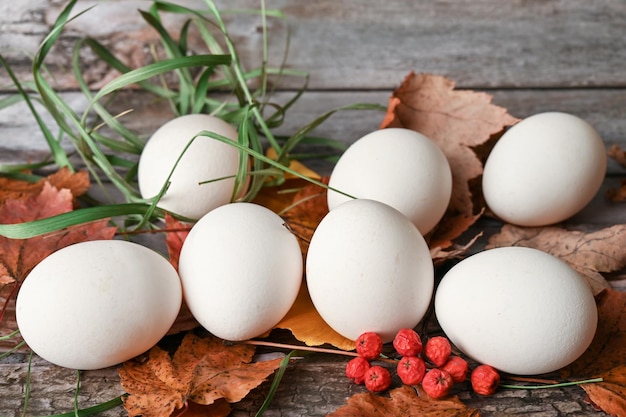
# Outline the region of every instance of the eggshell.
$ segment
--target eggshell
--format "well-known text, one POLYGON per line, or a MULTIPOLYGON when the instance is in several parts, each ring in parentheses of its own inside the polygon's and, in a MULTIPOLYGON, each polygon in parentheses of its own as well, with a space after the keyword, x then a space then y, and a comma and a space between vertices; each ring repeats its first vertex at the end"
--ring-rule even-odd
POLYGON ((235 147, 206 136, 198 136, 185 152, 185 148, 193 137, 204 131, 212 132, 236 141, 238 132, 229 124, 219 118, 204 114, 191 114, 172 119, 159 128, 146 143, 139 160, 138 171, 138 184, 142 198, 152 198, 157 196, 179 157, 182 156, 170 179, 171 183, 165 194, 159 201, 158 206, 164 209, 192 219, 197 219, 214 208, 230 202, 233 197, 236 175, 239 165, 239 152, 235 147), (218 179, 214 182, 200 183, 218 179))
POLYGON ((400 328, 413 328, 421 321, 430 303, 434 286, 433 265, 425 240, 412 222, 397 210, 388 205, 374 200, 357 199, 345 202, 327 214, 315 230, 308 250, 306 264, 306 277, 308 288, 313 304, 327 324, 344 337, 354 340, 362 333, 371 331, 379 333, 384 342, 390 342, 400 328))
POLYGON ((435 299, 435 312, 442 329, 449 338, 461 351, 478 361, 512 374, 527 375, 547 373, 560 369, 576 360, 590 345, 595 333, 598 319, 596 304, 588 283, 566 263, 551 255, 535 249, 520 247, 502 247, 481 252, 463 260, 447 272, 437 288, 435 299))
POLYGON ((182 247, 179 262, 179 270, 183 286, 184 297, 192 314, 200 324, 214 335, 227 340, 243 340, 258 336, 272 329, 286 314, 295 300, 302 281, 303 265, 302 256, 297 238, 287 229, 282 219, 269 209, 256 204, 242 202, 228 204, 215 209, 204 216, 193 226, 182 247))
POLYGON ((30 273, 21 286, 16 303, 16 318, 21 335, 32 350, 48 361, 63 367, 86 370, 105 368, 130 359, 152 348, 167 332, 177 317, 182 301, 182 291, 179 278, 174 268, 164 257, 150 249, 127 241, 104 240, 79 243, 58 250, 40 262, 30 273))
MULTIPOLYGON (((392 206, 408 217, 424 235, 437 224, 444 214, 448 206, 452 190, 452 176, 449 164, 444 154, 436 144, 424 135, 412 130, 401 128, 388 128, 369 133, 352 144, 340 157, 330 176, 329 186, 353 197, 380 201, 392 206)), ((351 198, 329 189, 327 200, 330 211, 351 198)))
POLYGON ((593 127, 585 121, 573 115, 557 112, 547 112, 528 117, 509 129, 499 140, 489 155, 485 165, 483 177, 483 190, 486 203, 495 214, 506 222, 524 226, 539 226, 552 224, 565 220, 580 211, 593 199, 604 179, 607 163, 607 153, 602 139, 593 127))

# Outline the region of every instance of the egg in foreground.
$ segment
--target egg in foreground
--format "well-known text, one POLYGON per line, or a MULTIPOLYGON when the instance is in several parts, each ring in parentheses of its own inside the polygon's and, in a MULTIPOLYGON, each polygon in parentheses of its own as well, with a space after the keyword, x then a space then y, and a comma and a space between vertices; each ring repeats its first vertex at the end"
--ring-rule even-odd
POLYGON ((120 240, 101 240, 84 242, 70 245, 53 253, 36 265, 22 284, 16 300, 16 318, 21 335, 32 350, 47 361, 68 368, 85 370, 106 368, 128 360, 152 348, 167 332, 177 317, 182 301, 182 290, 178 275, 172 266, 164 257, 152 250, 138 244, 120 240))
POLYGON ((356 340, 363 332, 377 332, 385 342, 390 342, 400 328, 414 328, 420 322, 428 308, 432 295, 434 283, 433 263, 425 240, 415 225, 399 211, 386 204, 374 200, 356 199, 341 204, 326 215, 316 229, 310 243, 306 263, 306 280, 312 301, 316 309, 329 326, 346 338, 356 340))
POLYGON ((460 350, 476 361, 490 365, 504 372, 521 375, 530 375, 548 373, 569 365, 585 352, 594 337, 598 319, 596 303, 590 287, 584 278, 563 261, 551 255, 536 249, 521 247, 501 247, 480 252, 461 261, 447 272, 438 286, 435 297, 435 310, 438 321, 446 335, 460 350))
MULTIPOLYGON (((427 137, 413 130, 402 128, 386 128, 369 133, 356 141, 343 153, 333 169, 329 181, 329 186, 353 197, 380 201, 394 207, 410 219, 423 234, 428 233, 442 218, 450 201, 452 189, 452 176, 450 167, 446 157, 437 145, 427 137)), ((330 211, 352 198, 329 189, 327 196, 330 211)))
POLYGON ((605 146, 597 131, 587 122, 573 115, 559 112, 548 112, 534 115, 523 120, 505 132, 491 151, 485 164, 482 182, 483 192, 487 205, 495 214, 506 222, 523 226, 543 226, 563 221, 582 210, 593 198, 600 188, 605 176, 607 163, 607 154, 605 146))
POLYGON ((214 116, 203 114, 191 114, 175 118, 162 125, 148 140, 140 156, 138 167, 138 185, 143 198, 152 198, 158 195, 172 169, 176 166, 170 179, 170 184, 165 194, 158 202, 158 207, 195 220, 215 208, 228 203, 234 198, 235 179, 239 166, 239 151, 234 147, 210 137, 198 136, 185 151, 192 138, 204 131, 215 133, 237 142, 238 133, 230 124, 214 116))
POLYGON ((217 337, 233 341, 250 339, 271 330, 287 313, 296 299, 302 280, 303 264, 301 250, 296 237, 292 234, 278 215, 270 210, 257 204, 240 202, 227 204, 217 208, 206 214, 193 226, 182 247, 179 262, 179 268, 185 300, 192 314, 202 326, 217 337))

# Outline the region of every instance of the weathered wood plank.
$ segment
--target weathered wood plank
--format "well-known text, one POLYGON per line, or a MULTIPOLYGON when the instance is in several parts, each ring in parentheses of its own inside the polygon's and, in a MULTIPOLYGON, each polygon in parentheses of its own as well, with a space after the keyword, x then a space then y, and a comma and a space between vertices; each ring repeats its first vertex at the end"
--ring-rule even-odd
MULTIPOLYGON (((468 87, 537 87, 626 86, 626 73, 621 70, 626 59, 626 4, 620 0, 601 0, 590 2, 583 0, 516 1, 502 2, 494 0, 456 1, 366 0, 300 2, 296 0, 271 0, 267 7, 281 9, 288 18, 292 33, 288 66, 311 72, 311 89, 389 89, 398 84, 408 70, 443 74, 468 87)), ((149 45, 156 43, 156 35, 143 21, 136 9, 148 7, 144 1, 79 2, 76 11, 93 4, 98 6, 70 24, 47 62, 53 68, 59 69, 56 80, 64 88, 76 87, 68 67, 74 40, 91 35, 101 41, 133 68, 150 61, 149 45)), ((36 50, 66 1, 26 1, 7 1, 0 3, 0 50, 14 65, 21 77, 29 77, 28 57, 36 50)), ((245 65, 249 68, 261 62, 262 34, 258 17, 240 16, 226 18, 245 65)), ((285 22, 270 18, 268 29, 271 40, 270 61, 277 65, 281 60, 285 34, 285 22)), ((95 85, 111 78, 115 74, 86 52, 83 61, 86 78, 95 85)), ((224 8, 259 7, 256 0, 219 1, 224 8)), ((174 16, 164 22, 176 34, 182 18, 174 16)), ((201 7, 201 0, 178 0, 180 4, 201 7)), ((201 43, 195 35, 189 43, 194 50, 200 50, 201 43)), ((9 84, 6 72, 0 70, 0 87, 9 84)))
MULTIPOLYGON (((572 113, 590 122, 599 132, 608 146, 616 144, 626 147, 626 119, 623 114, 626 107, 626 91, 618 89, 590 89, 542 90, 487 90, 494 96, 493 102, 508 109, 511 114, 521 118, 543 111, 562 111, 572 113)), ((0 163, 15 163, 42 158, 48 152, 48 147, 31 115, 23 103, 0 111, 0 163)), ((291 134, 327 111, 346 104, 363 103, 373 103, 386 106, 391 91, 359 92, 320 92, 312 91, 305 94, 288 112, 283 125, 275 130, 276 134, 291 134)), ((154 101, 148 94, 133 92, 121 96, 110 109, 113 114, 130 109, 134 111, 122 119, 128 128, 146 137, 172 115, 166 103, 154 101)), ((369 111, 347 111, 336 113, 316 130, 314 134, 336 139, 348 145, 378 127, 383 117, 383 112, 369 111)), ((84 109, 87 100, 79 93, 64 93, 63 98, 77 111, 84 109)), ((283 92, 276 95, 273 100, 280 103, 291 97, 290 93, 283 92)), ((622 168, 611 162, 609 173, 614 174, 624 172, 622 168)), ((53 122, 48 116, 47 123, 53 122)))
MULTIPOLYGON (((364 387, 353 384, 345 377, 345 359, 338 356, 315 354, 292 361, 265 416, 298 417, 309 417, 324 416, 342 406, 348 397, 365 391, 364 387)), ((454 389, 467 406, 480 409, 482 417, 530 414, 534 416, 575 417, 592 415, 600 417, 607 414, 594 411, 593 407, 585 401, 585 392, 579 387, 542 390, 538 392, 515 390, 501 390, 491 397, 481 397, 471 393, 466 385, 459 385, 454 389)), ((32 416, 56 414, 73 411, 77 372, 53 366, 35 356, 31 368, 31 394, 26 415, 32 416)), ((20 361, 0 362, 0 415, 7 417, 18 417, 23 415, 24 405, 24 393, 27 375, 27 356, 23 355, 20 361)), ((79 393, 79 408, 85 408, 109 400, 123 393, 116 367, 95 371, 85 371, 81 373, 81 387, 79 393)), ((264 383, 241 402, 233 405, 232 417, 254 416, 268 394, 270 381, 264 383)), ((99 415, 103 417, 122 417, 127 415, 122 406, 99 415)), ((394 376, 392 388, 400 385, 400 381, 394 376)))
MULTIPOLYGON (((626 4, 621 0, 568 0, 460 1, 362 0, 301 2, 296 0, 269 0, 268 7, 283 10, 293 31, 288 66, 311 72, 309 90, 290 111, 283 126, 274 133, 289 134, 321 114, 340 105, 361 102, 386 104, 390 93, 410 70, 446 75, 463 88, 486 90, 494 95, 494 101, 519 118, 547 110, 567 111, 586 119, 597 128, 608 146, 616 144, 626 147, 626 73, 622 71, 626 56, 626 4)), ((60 89, 74 89, 77 84, 68 66, 74 41, 85 36, 96 37, 133 68, 150 62, 150 45, 156 43, 156 36, 135 10, 149 5, 141 0, 79 1, 76 11, 97 3, 97 7, 70 24, 47 61, 60 89)), ((291 364, 266 416, 322 416, 342 405, 347 397, 363 389, 344 378, 344 359, 314 354, 291 364)), ((21 79, 30 78, 29 58, 49 31, 66 0, 29 0, 25 1, 0 1, 0 53, 9 60, 21 79)), ((558 390, 526 391, 501 391, 493 397, 481 398, 462 392, 462 398, 468 405, 480 408, 483 416, 526 414, 542 416, 601 416, 587 403, 582 389, 571 387, 558 390)), ((31 399, 26 415, 47 415, 72 411, 77 372, 56 367, 35 356, 31 370, 31 399)), ((20 105, 0 111, 0 163, 14 163, 40 159, 48 149, 31 115, 20 105)), ((565 223, 569 227, 590 231, 626 221, 623 204, 611 203, 604 197, 605 190, 616 187, 626 175, 625 169, 612 162, 604 186, 590 205, 565 223)), ((0 416, 23 416, 29 356, 19 353, 0 359, 0 416)), ((112 112, 135 109, 123 119, 126 126, 146 136, 171 116, 166 103, 152 101, 146 94, 134 92, 122 95, 112 112)), ((348 144, 380 125, 382 112, 338 112, 314 133, 334 138, 348 144)), ((116 368, 82 373, 79 406, 88 407, 122 394, 116 368)), ((227 23, 247 68, 260 62, 261 32, 258 17, 227 16, 227 23)), ((86 78, 95 89, 117 75, 86 51, 81 56, 86 78)), ((233 416, 254 416, 269 390, 267 382, 234 408, 233 416)), ((278 64, 285 33, 284 22, 270 18, 268 30, 272 40, 270 55, 272 62, 278 64)), ((85 108, 84 96, 70 91, 62 95, 77 112, 85 108)), ((258 7, 258 0, 221 0, 220 6, 231 8, 258 7)), ((490 235, 498 231, 501 223, 484 218, 476 227, 490 235)), ((0 69, 0 92, 13 89, 5 71, 0 69)), ((165 26, 178 29, 182 19, 168 15, 165 26)), ((203 0, 175 0, 180 4, 201 8, 203 0)), ((121 406, 102 415, 111 417, 126 416, 121 406)), ((615 288, 626 291, 626 279, 611 281, 615 288)), ((284 89, 300 87, 297 80, 285 80, 284 89)), ((200 52, 200 43, 194 34, 190 47, 200 52)), ((290 93, 283 90, 275 98, 282 103, 290 93)), ((328 170, 328 164, 312 164, 318 170, 328 170)), ((486 244, 486 236, 473 249, 478 250, 486 244)))

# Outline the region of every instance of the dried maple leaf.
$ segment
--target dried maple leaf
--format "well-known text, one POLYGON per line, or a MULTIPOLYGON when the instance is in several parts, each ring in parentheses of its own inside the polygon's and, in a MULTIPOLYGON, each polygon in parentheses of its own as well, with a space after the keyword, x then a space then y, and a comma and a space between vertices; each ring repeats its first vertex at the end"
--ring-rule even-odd
POLYGON ((47 183, 58 189, 68 189, 74 197, 80 196, 87 192, 90 185, 88 173, 84 171, 73 173, 67 168, 63 168, 41 180, 34 183, 4 177, 0 177, 0 205, 8 200, 21 200, 40 193, 46 183, 47 183))
POLYGON ((122 386, 129 395, 124 400, 124 405, 130 417, 142 415, 144 417, 169 417, 173 412, 186 408, 190 401, 202 405, 214 405, 223 409, 223 400, 231 403, 239 401, 260 384, 280 366, 281 358, 262 362, 250 363, 254 352, 254 347, 241 344, 227 345, 215 337, 200 337, 188 332, 173 357, 157 346, 149 351, 147 361, 126 361, 119 370, 122 386))
POLYGON ((518 120, 510 115, 504 108, 491 104, 492 95, 466 90, 455 90, 455 83, 445 77, 428 74, 416 74, 411 72, 393 93, 389 101, 387 113, 380 127, 403 127, 418 131, 437 143, 448 159, 453 173, 453 191, 450 207, 454 212, 470 216, 480 211, 481 207, 473 207, 472 191, 469 183, 483 173, 483 166, 474 149, 484 144, 494 135, 501 133, 505 127, 515 124, 518 120))
MULTIPOLYGON (((104 239, 112 239, 117 228, 108 226, 108 219, 99 221, 61 230, 48 234, 27 239, 11 239, 0 236, 0 282, 7 283, 22 280, 36 264, 53 252, 70 244, 89 240, 104 239)), ((49 217, 73 210, 71 191, 64 189, 58 190, 46 182, 40 193, 20 200, 8 200, 0 206, 0 224, 15 224, 49 217)))
POLYGON ((603 410, 609 414, 619 416, 626 416, 626 293, 608 289, 597 296, 599 320, 596 333, 591 345, 581 357, 561 372, 563 378, 569 378, 584 379, 602 377, 604 382, 581 385, 591 400, 603 410))
POLYGON ((390 398, 370 393, 364 393, 356 394, 347 400, 346 404, 326 417, 352 417, 356 416, 365 417, 394 417, 398 416, 409 417, 425 416, 430 417, 476 417, 481 415, 478 410, 467 407, 456 397, 446 399, 432 400, 425 396, 418 396, 414 388, 403 386, 390 391, 390 398))
POLYGON ((564 260, 585 277, 592 287, 595 295, 610 286, 602 274, 620 270, 626 266, 626 225, 615 225, 598 231, 586 233, 579 231, 571 231, 558 227, 519 227, 511 225, 505 225, 498 234, 491 236, 486 248, 491 248, 505 246, 519 246, 530 247, 542 250, 564 260))
POLYGON ((482 215, 482 210, 477 214, 468 216, 463 214, 452 215, 449 213, 442 219, 428 238, 431 257, 436 265, 440 264, 448 260, 461 257, 468 252, 471 246, 482 236, 482 232, 478 232, 466 244, 462 245, 456 244, 455 240, 470 228, 482 215))

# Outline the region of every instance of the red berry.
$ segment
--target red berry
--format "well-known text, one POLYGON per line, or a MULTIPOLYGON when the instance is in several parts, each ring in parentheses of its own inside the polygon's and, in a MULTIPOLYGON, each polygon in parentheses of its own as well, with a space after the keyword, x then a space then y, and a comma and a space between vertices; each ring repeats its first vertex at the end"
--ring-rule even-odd
POLYGON ((356 384, 363 384, 365 376, 366 371, 370 368, 370 364, 366 358, 359 356, 352 359, 347 363, 346 368, 346 376, 356 384))
POLYGON ((356 350, 359 355, 366 359, 371 360, 375 359, 381 354, 383 346, 382 340, 378 334, 373 332, 365 332, 358 337, 356 341, 356 350))
POLYGON ((447 371, 452 376, 454 383, 459 383, 464 382, 467 378, 469 371, 469 366, 466 360, 458 356, 451 356, 448 360, 440 369, 447 371))
POLYGON ((422 350, 422 343, 419 334, 412 329, 404 328, 399 330, 395 337, 393 341, 393 345, 395 349, 400 355, 405 356, 416 356, 420 354, 422 350))
POLYGON ((385 368, 381 366, 376 365, 370 367, 365 374, 365 385, 368 390, 372 392, 380 392, 384 391, 390 387, 391 381, 391 375, 389 371, 385 368))
POLYGON ((445 371, 437 368, 433 368, 426 373, 422 381, 422 386, 427 395, 435 399, 444 397, 448 395, 454 383, 451 375, 445 371))
POLYGON ((428 340, 424 349, 424 354, 432 363, 438 367, 444 365, 448 360, 451 354, 451 345, 449 341, 446 337, 440 336, 436 336, 428 340))
POLYGON ((404 356, 399 362, 397 366, 397 374, 405 385, 415 385, 421 383, 426 372, 426 367, 425 363, 422 359, 415 356, 404 356))
POLYGON ((472 371, 470 378, 473 390, 478 394, 487 396, 494 394, 500 382, 500 376, 496 369, 489 365, 480 365, 472 371))

